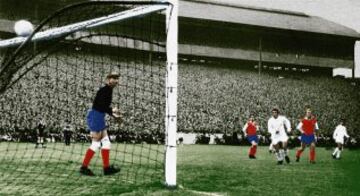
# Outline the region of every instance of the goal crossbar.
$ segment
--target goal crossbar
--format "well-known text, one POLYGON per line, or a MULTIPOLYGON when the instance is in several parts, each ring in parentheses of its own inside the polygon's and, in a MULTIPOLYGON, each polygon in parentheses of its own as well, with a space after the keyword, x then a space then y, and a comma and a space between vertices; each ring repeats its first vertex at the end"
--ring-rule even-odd
MULTIPOLYGON (((51 29, 37 33, 32 37, 31 41, 38 41, 55 38, 59 37, 66 34, 78 31, 85 29, 89 29, 103 25, 128 19, 135 16, 144 15, 159 11, 164 10, 169 6, 167 5, 151 5, 149 6, 141 6, 136 8, 113 14, 89 20, 60 27, 51 29)), ((27 40, 27 37, 17 37, 9 39, 0 41, 0 48, 3 48, 12 46, 16 46, 21 44, 27 40)))

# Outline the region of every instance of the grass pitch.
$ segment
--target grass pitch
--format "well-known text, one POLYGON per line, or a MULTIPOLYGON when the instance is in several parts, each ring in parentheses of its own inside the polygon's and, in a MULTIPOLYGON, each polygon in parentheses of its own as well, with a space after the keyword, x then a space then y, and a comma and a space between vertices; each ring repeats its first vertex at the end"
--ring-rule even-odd
MULTIPOLYGON (((274 155, 268 153, 267 147, 259 147, 256 160, 250 160, 247 156, 248 147, 238 146, 198 145, 186 145, 178 147, 178 188, 174 190, 169 190, 162 185, 163 177, 162 146, 136 145, 113 144, 111 162, 121 166, 123 170, 116 176, 102 176, 101 171, 101 158, 97 155, 91 163, 92 168, 97 175, 96 177, 88 177, 79 175, 78 170, 84 153, 89 144, 73 144, 67 148, 62 143, 49 144, 47 149, 35 149, 33 144, 17 143, 0 143, 0 194, 19 195, 115 195, 123 194, 128 195, 355 195, 360 195, 360 150, 344 150, 342 160, 332 160, 331 151, 324 148, 317 148, 317 163, 313 165, 308 163, 308 151, 304 152, 302 159, 299 163, 295 163, 293 159, 289 165, 285 164, 280 166, 276 165, 276 161, 274 155)), ((295 156, 295 150, 290 150, 291 159, 295 156)))

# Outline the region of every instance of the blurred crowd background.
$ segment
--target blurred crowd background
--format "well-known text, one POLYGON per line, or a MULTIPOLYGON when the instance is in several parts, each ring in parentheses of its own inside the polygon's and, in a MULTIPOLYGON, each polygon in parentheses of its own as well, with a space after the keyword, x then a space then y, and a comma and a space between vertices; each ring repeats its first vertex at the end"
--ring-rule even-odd
MULTIPOLYGON (((331 77, 324 75, 292 70, 288 68, 270 69, 263 69, 260 75, 255 69, 244 68, 240 65, 233 64, 225 65, 221 63, 190 63, 182 62, 179 66, 178 115, 178 133, 198 133, 198 143, 206 143, 210 134, 223 134, 222 138, 217 138, 216 143, 223 144, 242 144, 242 128, 251 114, 260 124, 259 135, 264 138, 261 143, 268 144, 267 121, 270 117, 272 108, 276 108, 291 121, 293 132, 292 138, 296 141, 299 134, 295 128, 299 121, 304 115, 306 106, 310 105, 318 120, 320 138, 330 144, 333 131, 341 118, 346 118, 348 132, 352 137, 353 144, 359 142, 360 88, 358 81, 331 77)), ((82 72, 71 70, 64 62, 54 61, 46 66, 40 66, 30 72, 12 88, 0 97, 1 120, 0 127, 0 134, 4 140, 25 141, 34 141, 39 120, 44 118, 49 141, 61 141, 63 128, 69 123, 72 128, 72 137, 74 141, 89 141, 85 120, 86 111, 90 108, 97 89, 103 84, 101 80, 107 71, 100 69, 101 74, 96 75, 95 79, 90 77, 86 74, 93 69, 77 66, 82 72)), ((148 65, 142 64, 141 72, 137 71, 139 67, 133 69, 129 66, 118 66, 121 74, 120 84, 114 93, 113 105, 118 107, 123 111, 124 124, 118 125, 108 118, 109 130, 113 140, 119 142, 142 143, 163 143, 165 136, 163 124, 165 118, 164 109, 165 102, 164 73, 154 75, 162 68, 150 69, 148 65)))

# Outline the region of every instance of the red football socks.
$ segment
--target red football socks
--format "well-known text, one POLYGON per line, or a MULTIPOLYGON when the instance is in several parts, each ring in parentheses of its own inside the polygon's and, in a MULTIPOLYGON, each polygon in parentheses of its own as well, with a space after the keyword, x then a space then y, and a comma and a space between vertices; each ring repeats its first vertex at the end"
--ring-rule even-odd
POLYGON ((102 158, 103 162, 103 168, 108 168, 110 164, 109 163, 109 156, 110 150, 108 149, 101 149, 102 158))
POLYGON ((296 157, 300 158, 301 154, 302 154, 303 150, 297 150, 296 155, 296 157))
POLYGON ((91 160, 95 153, 94 151, 89 148, 86 153, 84 158, 82 166, 84 167, 88 167, 89 164, 91 160))
POLYGON ((315 161, 315 149, 310 149, 310 161, 315 161))
POLYGON ((249 151, 249 155, 251 155, 255 156, 257 150, 257 146, 254 146, 250 147, 249 151))

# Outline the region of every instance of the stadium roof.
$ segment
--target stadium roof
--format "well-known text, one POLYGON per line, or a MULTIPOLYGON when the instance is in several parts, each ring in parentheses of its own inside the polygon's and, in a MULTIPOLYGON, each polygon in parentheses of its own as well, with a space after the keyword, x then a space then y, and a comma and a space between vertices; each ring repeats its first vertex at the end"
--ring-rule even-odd
POLYGON ((326 34, 338 36, 342 36, 356 38, 360 38, 360 34, 352 29, 316 16, 310 16, 300 12, 296 12, 272 9, 245 6, 238 4, 234 5, 230 4, 225 4, 210 2, 205 2, 201 0, 180 0, 179 14, 181 17, 194 18, 205 20, 210 20, 215 21, 232 23, 255 26, 269 28, 286 30, 306 32, 322 34, 326 34))

